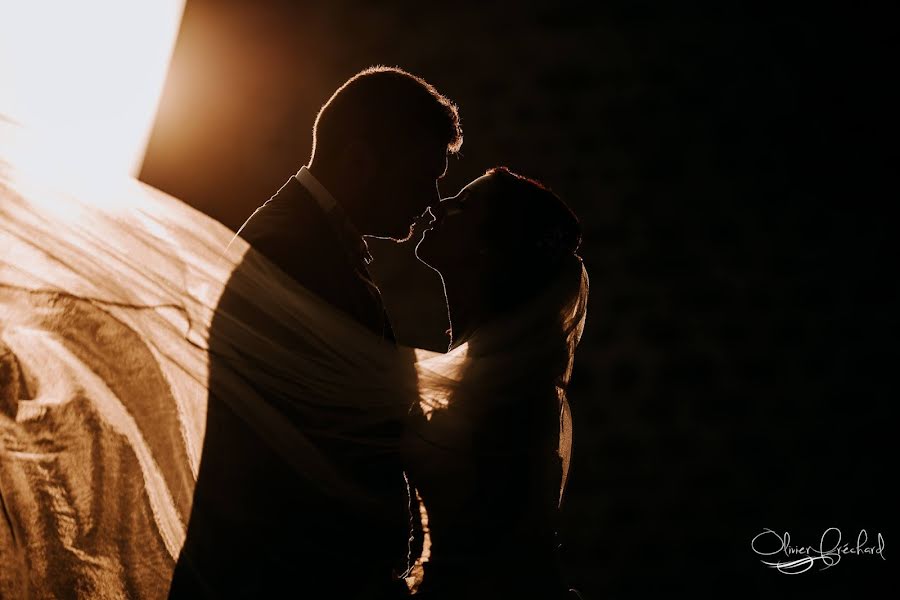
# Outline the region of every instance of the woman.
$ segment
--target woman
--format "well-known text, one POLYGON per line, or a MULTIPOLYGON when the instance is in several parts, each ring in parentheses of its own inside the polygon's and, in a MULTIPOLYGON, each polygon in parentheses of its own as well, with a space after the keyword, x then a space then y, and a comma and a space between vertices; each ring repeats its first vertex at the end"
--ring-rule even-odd
POLYGON ((576 217, 559 198, 538 183, 502 168, 494 168, 440 205, 438 217, 417 248, 420 259, 442 273, 454 337, 443 369, 425 370, 428 360, 419 360, 423 414, 412 418, 405 448, 410 472, 427 509, 430 553, 419 594, 424 598, 560 598, 567 593, 557 561, 557 514, 567 471, 570 448, 570 422, 565 390, 585 315, 587 276, 577 255, 581 232, 576 217))

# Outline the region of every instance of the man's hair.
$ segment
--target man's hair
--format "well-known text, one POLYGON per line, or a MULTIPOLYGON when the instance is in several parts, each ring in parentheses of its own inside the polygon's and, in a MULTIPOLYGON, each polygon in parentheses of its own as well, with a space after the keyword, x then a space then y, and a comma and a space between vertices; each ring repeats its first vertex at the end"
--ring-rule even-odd
POLYGON ((462 144, 462 133, 457 107, 425 80, 396 67, 374 66, 359 72, 337 89, 319 111, 313 129, 313 156, 334 157, 352 140, 362 140, 381 153, 407 149, 418 150, 423 145, 433 144, 436 148, 446 147, 449 153, 456 153, 462 144))

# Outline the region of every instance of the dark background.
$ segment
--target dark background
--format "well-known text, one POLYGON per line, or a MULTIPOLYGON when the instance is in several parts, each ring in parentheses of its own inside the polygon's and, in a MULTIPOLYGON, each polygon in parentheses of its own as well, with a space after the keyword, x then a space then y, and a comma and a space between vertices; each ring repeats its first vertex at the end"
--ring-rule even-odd
MULTIPOLYGON (((497 163, 542 180, 567 201, 581 218, 586 236, 582 252, 593 283, 588 321, 570 391, 575 423, 574 461, 564 510, 563 551, 570 581, 589 598, 623 598, 655 592, 681 595, 712 590, 754 597, 843 595, 871 590, 890 573, 895 530, 887 522, 897 464, 889 459, 887 403, 896 399, 897 286, 887 240, 894 228, 887 206, 897 199, 877 188, 875 173, 888 165, 881 147, 883 84, 889 78, 877 16, 830 11, 761 14, 728 2, 702 8, 690 3, 611 2, 586 8, 581 5, 333 1, 326 3, 189 1, 141 178, 234 228, 308 160, 312 122, 320 105, 348 77, 370 64, 399 65, 425 78, 460 105, 466 143, 440 186, 446 196, 497 163), (791 534, 792 545, 817 545, 822 532, 833 525, 854 542, 860 528, 885 535, 885 558, 847 556, 830 570, 788 577, 765 568, 750 548, 750 540, 766 527, 791 534)), ((446 326, 438 280, 411 260, 411 246, 373 242, 374 269, 398 330, 408 342, 440 348, 446 326)))

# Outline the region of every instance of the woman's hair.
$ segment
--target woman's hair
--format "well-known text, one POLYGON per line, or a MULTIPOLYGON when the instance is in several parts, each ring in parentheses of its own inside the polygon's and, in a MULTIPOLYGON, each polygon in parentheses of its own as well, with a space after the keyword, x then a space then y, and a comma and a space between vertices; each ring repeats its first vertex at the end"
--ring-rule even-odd
POLYGON ((578 219, 567 205, 555 194, 539 182, 515 173, 504 167, 494 167, 487 171, 492 183, 489 215, 486 223, 484 244, 489 253, 501 259, 499 264, 502 268, 491 274, 487 284, 490 303, 496 310, 512 308, 535 296, 559 275, 566 261, 577 255, 582 235, 578 219))

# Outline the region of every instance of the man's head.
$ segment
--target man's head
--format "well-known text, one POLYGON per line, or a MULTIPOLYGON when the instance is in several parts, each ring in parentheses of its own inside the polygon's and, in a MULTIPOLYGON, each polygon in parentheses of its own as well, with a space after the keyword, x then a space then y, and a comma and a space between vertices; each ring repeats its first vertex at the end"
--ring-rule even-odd
POLYGON ((425 81, 398 68, 371 67, 352 77, 337 90, 319 112, 313 129, 313 146, 310 169, 343 205, 354 224, 365 234, 399 239, 408 238, 411 222, 439 200, 437 181, 446 171, 448 154, 455 153, 463 143, 457 107, 425 81))

